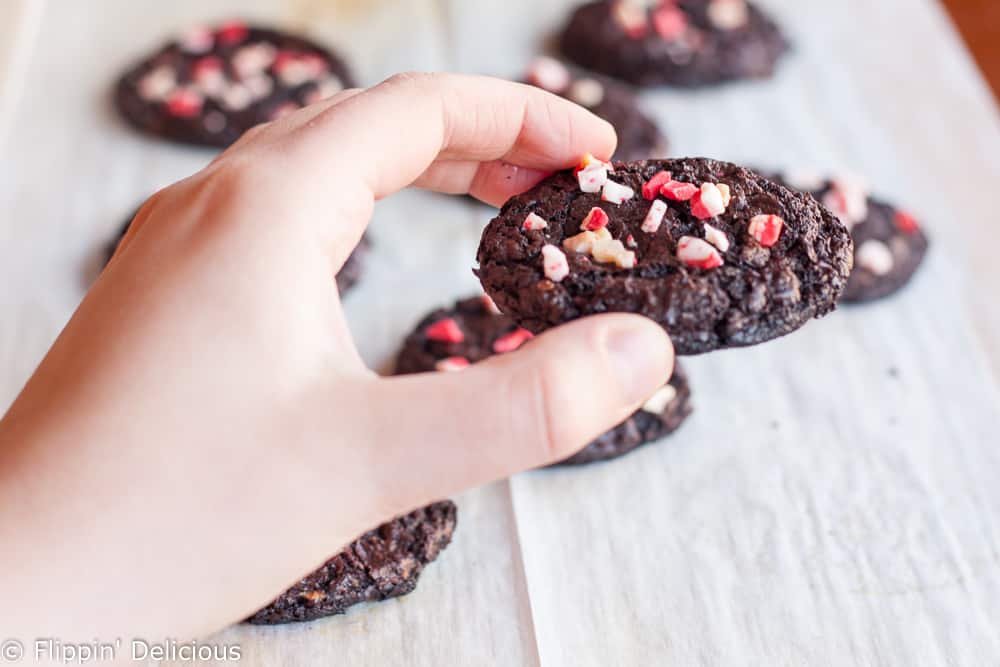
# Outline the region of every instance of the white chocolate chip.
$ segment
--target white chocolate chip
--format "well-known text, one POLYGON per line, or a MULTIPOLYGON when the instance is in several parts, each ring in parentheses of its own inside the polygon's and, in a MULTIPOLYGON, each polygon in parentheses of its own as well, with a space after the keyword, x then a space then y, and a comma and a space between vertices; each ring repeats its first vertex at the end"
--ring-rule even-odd
POLYGON ((654 393, 646 402, 642 407, 642 411, 661 415, 666 408, 677 396, 677 391, 671 384, 666 384, 654 393))
POLYGON ((890 249, 884 242, 875 239, 871 239, 862 243, 857 249, 856 256, 858 266, 865 269, 878 276, 882 276, 887 274, 893 269, 894 263, 894 258, 890 249))
POLYGON ((597 106, 603 101, 605 94, 604 86, 598 81, 592 78, 585 78, 575 81, 571 86, 569 92, 569 98, 576 103, 584 107, 593 108, 597 106))
POLYGON ((162 65, 155 68, 141 78, 138 84, 138 90, 140 97, 146 100, 153 101, 157 101, 165 99, 171 91, 175 89, 177 85, 176 73, 172 67, 166 65, 162 65))
POLYGON ((626 201, 631 199, 635 196, 634 189, 607 179, 602 190, 602 200, 618 205, 620 205, 626 201))
POLYGON ((711 0, 707 9, 707 14, 710 21, 715 28, 726 31, 737 29, 746 25, 749 19, 749 12, 745 0, 711 0))
POLYGON ((667 205, 662 199, 655 199, 653 202, 641 227, 642 232, 653 233, 657 232, 661 225, 667 210, 667 205))
POLYGON ((584 193, 599 193, 608 181, 608 168, 599 162, 588 166, 578 172, 577 177, 580 188, 584 193))
POLYGON ((565 254, 554 245, 548 244, 542 247, 543 268, 545 276, 554 282, 561 282, 569 273, 569 266, 565 254))
POLYGON ((533 85, 551 92, 560 93, 568 88, 571 82, 571 75, 568 69, 560 62, 552 58, 543 56, 536 59, 531 66, 528 73, 528 81, 533 85))
POLYGON ((705 237, 707 241, 723 252, 726 252, 730 246, 730 242, 726 234, 719 229, 705 222, 705 237))

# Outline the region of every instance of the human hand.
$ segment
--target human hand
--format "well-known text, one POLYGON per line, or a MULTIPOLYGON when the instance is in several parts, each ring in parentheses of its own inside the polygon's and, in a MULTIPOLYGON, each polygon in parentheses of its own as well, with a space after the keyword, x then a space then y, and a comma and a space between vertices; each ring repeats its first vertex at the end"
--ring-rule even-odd
POLYGON ((362 532, 394 515, 480 484, 565 458, 637 409, 671 374, 672 349, 661 327, 635 315, 614 314, 580 320, 539 336, 519 350, 453 373, 381 379, 365 368, 348 333, 333 277, 363 233, 375 201, 411 184, 450 193, 468 192, 495 204, 532 186, 549 171, 570 166, 586 151, 607 158, 616 141, 610 126, 580 108, 535 88, 489 79, 448 75, 403 75, 370 89, 350 91, 253 130, 201 172, 156 194, 141 210, 116 254, 0 425, 0 577, 7 602, 0 611, 0 628, 50 636, 196 636, 243 618, 362 532))

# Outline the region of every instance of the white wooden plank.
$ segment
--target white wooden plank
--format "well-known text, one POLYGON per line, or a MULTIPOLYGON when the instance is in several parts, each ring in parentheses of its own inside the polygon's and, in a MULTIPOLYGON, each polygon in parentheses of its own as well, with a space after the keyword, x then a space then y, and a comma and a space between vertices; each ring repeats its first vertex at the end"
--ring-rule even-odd
MULTIPOLYGON (((927 266, 907 293, 881 304, 843 311, 783 341, 690 361, 697 413, 678 435, 620 462, 579 470, 537 472, 517 477, 512 484, 541 664, 979 665, 1000 661, 996 593, 1000 586, 997 472, 998 362, 996 286, 1000 273, 987 254, 993 234, 989 199, 976 191, 997 177, 1000 142, 995 106, 936 3, 907 1, 879 2, 766 1, 795 40, 795 51, 775 80, 697 92, 646 91, 642 102, 667 128, 676 154, 708 155, 768 167, 808 166, 865 172, 879 190, 923 216, 936 244, 927 266)), ((456 56, 466 70, 518 74, 530 51, 543 43, 570 2, 509 1, 497 6, 452 1, 456 56)))

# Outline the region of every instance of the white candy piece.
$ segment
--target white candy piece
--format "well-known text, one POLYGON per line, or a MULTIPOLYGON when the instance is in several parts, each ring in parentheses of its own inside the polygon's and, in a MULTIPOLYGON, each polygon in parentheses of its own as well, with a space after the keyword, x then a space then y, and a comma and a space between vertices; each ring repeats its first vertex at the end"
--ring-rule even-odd
POLYGON ((677 249, 677 257, 687 265, 702 268, 714 268, 723 264, 723 260, 716 249, 706 241, 696 237, 684 236, 679 239, 677 249))
POLYGON ((745 0, 713 0, 708 4, 707 14, 712 25, 720 30, 733 30, 745 26, 749 19, 749 12, 745 0))
POLYGON ((250 90, 245 86, 241 84, 234 84, 226 87, 222 93, 221 100, 224 106, 231 111, 240 111, 247 108, 253 101, 253 96, 250 90))
POLYGON ((179 47, 183 52, 191 54, 202 54, 210 51, 214 43, 214 37, 212 31, 206 27, 200 26, 194 26, 182 33, 177 39, 177 43, 179 47))
POLYGON ((873 238, 862 243, 858 248, 856 254, 857 265, 878 276, 882 276, 887 274, 894 268, 894 258, 890 249, 886 244, 873 238))
POLYGON ((560 62, 552 58, 543 56, 536 59, 529 69, 528 80, 534 85, 549 91, 559 93, 567 89, 571 83, 571 75, 568 69, 560 62))
POLYGON ((641 408, 643 411, 655 414, 661 414, 666 408, 677 396, 677 391, 671 384, 666 384, 652 395, 641 408))
POLYGON ((554 245, 548 244, 542 247, 543 267, 544 273, 546 277, 554 282, 561 282, 569 273, 569 266, 565 254, 554 245))
POLYGON ((707 241, 723 252, 726 252, 730 246, 730 242, 726 234, 719 229, 709 224, 705 223, 705 237, 707 241))
POLYGON ((307 95, 307 102, 310 104, 326 99, 342 91, 344 88, 343 82, 337 76, 331 75, 323 79, 317 84, 317 88, 307 95))
POLYGON ((653 233, 657 232, 661 225, 667 210, 667 205, 662 199, 655 199, 652 203, 650 209, 641 227, 642 232, 653 233))
POLYGON ((581 190, 586 193, 599 193, 608 181, 608 171, 607 167, 599 163, 593 163, 577 173, 578 182, 581 190))
POLYGON ((435 365, 435 370, 439 372, 455 372, 464 370, 470 365, 464 358, 460 361, 450 358, 439 360, 435 365))
POLYGON ((264 72, 274 62, 277 51, 274 46, 265 42, 260 42, 241 47, 232 55, 232 66, 241 79, 264 72))
POLYGON ((245 87, 249 90, 254 100, 259 100, 268 97, 273 91, 274 85, 273 79, 265 74, 259 74, 245 79, 244 83, 245 87))
POLYGON ((610 202, 614 204, 619 205, 633 198, 635 194, 633 189, 622 184, 607 180, 603 186, 602 195, 602 200, 610 202))
POLYGON ((822 188, 824 184, 824 179, 818 171, 806 168, 797 168, 783 174, 783 180, 791 187, 797 190, 810 192, 818 190, 822 188))
POLYGON ((867 218, 868 212, 867 198, 868 194, 868 188, 861 178, 849 175, 841 175, 831 181, 832 189, 823 197, 823 203, 835 213, 849 229, 867 218))
POLYGON ((701 195, 700 199, 701 203, 713 217, 720 215, 725 212, 726 206, 725 196, 718 185, 711 183, 703 183, 700 190, 701 195))
POLYGON ((571 86, 569 92, 569 98, 576 103, 582 106, 590 108, 596 107, 603 101, 605 94, 604 86, 597 80, 590 78, 576 80, 571 86))
POLYGON ((195 86, 205 95, 211 97, 218 97, 223 93, 227 83, 225 73, 219 68, 202 68, 196 71, 195 78, 195 86))
POLYGON ((533 231, 544 229, 548 227, 547 221, 533 212, 528 215, 523 224, 523 228, 526 230, 533 231))
POLYGON ((141 79, 138 84, 138 91, 140 96, 146 100, 157 101, 165 99, 170 92, 174 90, 177 85, 176 73, 173 68, 165 65, 161 65, 152 70, 141 79))

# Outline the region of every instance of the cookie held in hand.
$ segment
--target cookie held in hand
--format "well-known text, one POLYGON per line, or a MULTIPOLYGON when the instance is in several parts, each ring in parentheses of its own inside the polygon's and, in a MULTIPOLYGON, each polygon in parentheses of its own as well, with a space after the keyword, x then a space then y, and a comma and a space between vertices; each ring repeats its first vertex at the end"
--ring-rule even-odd
POLYGON ((653 319, 667 330, 678 354, 689 355, 756 344, 782 336, 833 310, 846 285, 852 266, 853 247, 849 231, 839 219, 808 194, 794 192, 738 165, 704 158, 691 158, 607 164, 588 156, 576 170, 561 171, 527 192, 510 199, 483 232, 477 256, 480 282, 502 311, 533 333, 588 315, 610 312, 636 313, 653 319))
MULTIPOLYGON (((397 358, 396 374, 459 371, 490 356, 514 351, 533 336, 519 327, 508 317, 500 313, 487 296, 459 300, 453 307, 435 310, 423 319, 407 338, 397 358)), ((689 383, 683 370, 678 366, 668 383, 651 396, 644 406, 616 427, 600 436, 576 454, 556 465, 574 465, 608 460, 620 457, 643 445, 657 440, 678 429, 691 412, 689 383)))

